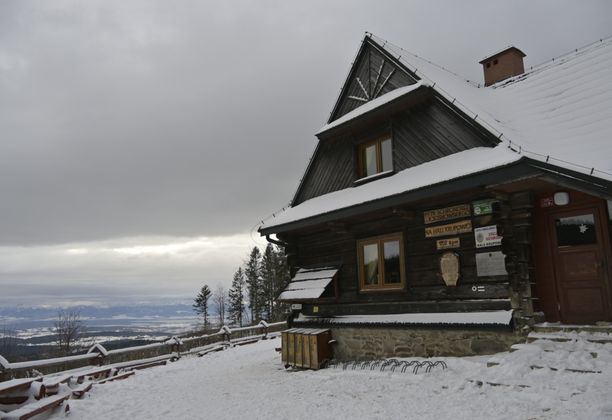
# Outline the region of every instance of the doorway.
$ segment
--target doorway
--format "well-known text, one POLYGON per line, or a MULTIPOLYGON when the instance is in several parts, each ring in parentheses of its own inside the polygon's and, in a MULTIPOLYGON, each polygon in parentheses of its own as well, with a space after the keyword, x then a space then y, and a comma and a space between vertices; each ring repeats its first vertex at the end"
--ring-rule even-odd
POLYGON ((593 323, 597 321, 607 321, 611 319, 607 256, 608 242, 606 236, 607 232, 603 229, 603 215, 599 205, 549 212, 546 216, 549 244, 555 280, 557 306, 560 321, 571 324, 593 323))

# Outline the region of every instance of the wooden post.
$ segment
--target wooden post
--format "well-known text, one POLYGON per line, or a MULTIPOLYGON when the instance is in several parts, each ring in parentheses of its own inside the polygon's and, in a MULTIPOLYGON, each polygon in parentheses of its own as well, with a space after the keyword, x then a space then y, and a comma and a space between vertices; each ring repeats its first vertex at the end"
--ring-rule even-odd
POLYGON ((516 310, 515 319, 517 330, 523 333, 527 333, 535 322, 534 315, 531 288, 532 272, 531 249, 533 237, 532 221, 533 217, 534 199, 533 195, 529 190, 512 194, 509 198, 510 218, 505 221, 504 236, 507 240, 504 244, 504 251, 507 255, 506 264, 510 282, 512 307, 516 310))

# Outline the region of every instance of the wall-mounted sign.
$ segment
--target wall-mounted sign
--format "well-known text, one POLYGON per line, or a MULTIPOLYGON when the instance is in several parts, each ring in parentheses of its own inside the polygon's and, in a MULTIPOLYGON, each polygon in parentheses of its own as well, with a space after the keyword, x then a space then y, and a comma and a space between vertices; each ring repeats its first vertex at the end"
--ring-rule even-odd
POLYGON ((460 268, 459 257, 457 253, 451 252, 445 252, 440 258, 440 270, 442 277, 444 281, 447 286, 456 286, 458 280, 460 275, 460 268))
POLYGON ((424 213, 424 220, 425 224, 454 219, 465 217, 469 217, 471 215, 470 210, 470 204, 463 204, 450 207, 443 208, 426 211, 424 213))
POLYGON ((491 214, 493 213, 493 203, 497 201, 495 200, 480 200, 482 201, 477 201, 472 203, 473 209, 473 214, 477 216, 491 214))
POLYGON ((460 240, 459 236, 454 238, 440 239, 436 241, 436 248, 437 250, 450 249, 459 248, 460 246, 460 240))
POLYGON ((461 233, 472 232, 472 225, 471 220, 466 220, 448 224, 442 225, 429 227, 425 228, 425 237, 428 238, 442 236, 451 235, 455 235, 461 233))
POLYGON ((555 198, 551 197, 540 198, 540 207, 542 208, 553 207, 554 205, 554 199, 555 198))
POLYGON ((493 225, 473 229, 475 238, 476 248, 480 248, 501 245, 502 237, 497 234, 497 225, 493 225))
POLYGON ((490 276, 507 275, 505 264, 505 255, 500 251, 495 252, 483 253, 476 253, 476 260, 477 276, 490 276))

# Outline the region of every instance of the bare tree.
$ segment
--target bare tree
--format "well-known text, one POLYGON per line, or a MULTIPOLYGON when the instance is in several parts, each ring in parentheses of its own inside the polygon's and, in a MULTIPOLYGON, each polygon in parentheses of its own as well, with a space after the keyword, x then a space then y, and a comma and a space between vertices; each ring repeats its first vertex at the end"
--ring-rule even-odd
POLYGON ((0 355, 6 358, 11 358, 16 355, 17 351, 17 334, 15 329, 3 325, 2 329, 0 332, 0 355))
POLYGON ((57 336, 57 345, 60 352, 66 355, 70 354, 76 344, 83 334, 85 328, 78 311, 68 310, 59 310, 57 319, 54 324, 54 331, 57 336))
POLYGON ((224 325, 225 319, 225 314, 227 299, 227 295, 224 288, 222 286, 218 286, 213 296, 213 301, 216 307, 217 312, 219 319, 219 326, 224 325))

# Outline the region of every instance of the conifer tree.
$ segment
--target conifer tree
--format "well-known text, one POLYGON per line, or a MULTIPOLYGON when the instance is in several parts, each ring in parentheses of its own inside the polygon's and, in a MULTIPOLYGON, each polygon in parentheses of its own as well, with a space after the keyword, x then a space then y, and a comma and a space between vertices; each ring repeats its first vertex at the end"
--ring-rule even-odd
POLYGON ((193 308, 195 312, 203 318, 203 327, 205 330, 209 328, 208 309, 208 301, 212 293, 208 285, 204 285, 197 296, 194 300, 193 308))
POLYGON ((229 301, 229 318, 233 324, 237 324, 242 328, 244 313, 244 298, 245 280, 243 271, 241 267, 239 267, 234 275, 231 288, 228 295, 229 301))
POLYGON ((258 247, 253 247, 245 266, 244 272, 245 276, 248 299, 248 303, 250 307, 251 322, 256 322, 261 316, 262 310, 260 273, 261 253, 258 247))
POLYGON ((280 247, 276 247, 275 270, 275 279, 276 279, 274 295, 275 303, 272 316, 272 321, 276 321, 284 319, 287 305, 277 301, 277 298, 291 280, 289 267, 287 262, 287 258, 284 249, 280 247))
POLYGON ((268 321, 272 320, 274 309, 274 304, 277 296, 275 295, 276 291, 276 272, 275 268, 276 264, 276 252, 272 244, 269 243, 266 247, 262 256, 260 269, 262 281, 261 288, 261 293, 262 301, 264 305, 263 310, 268 321))

